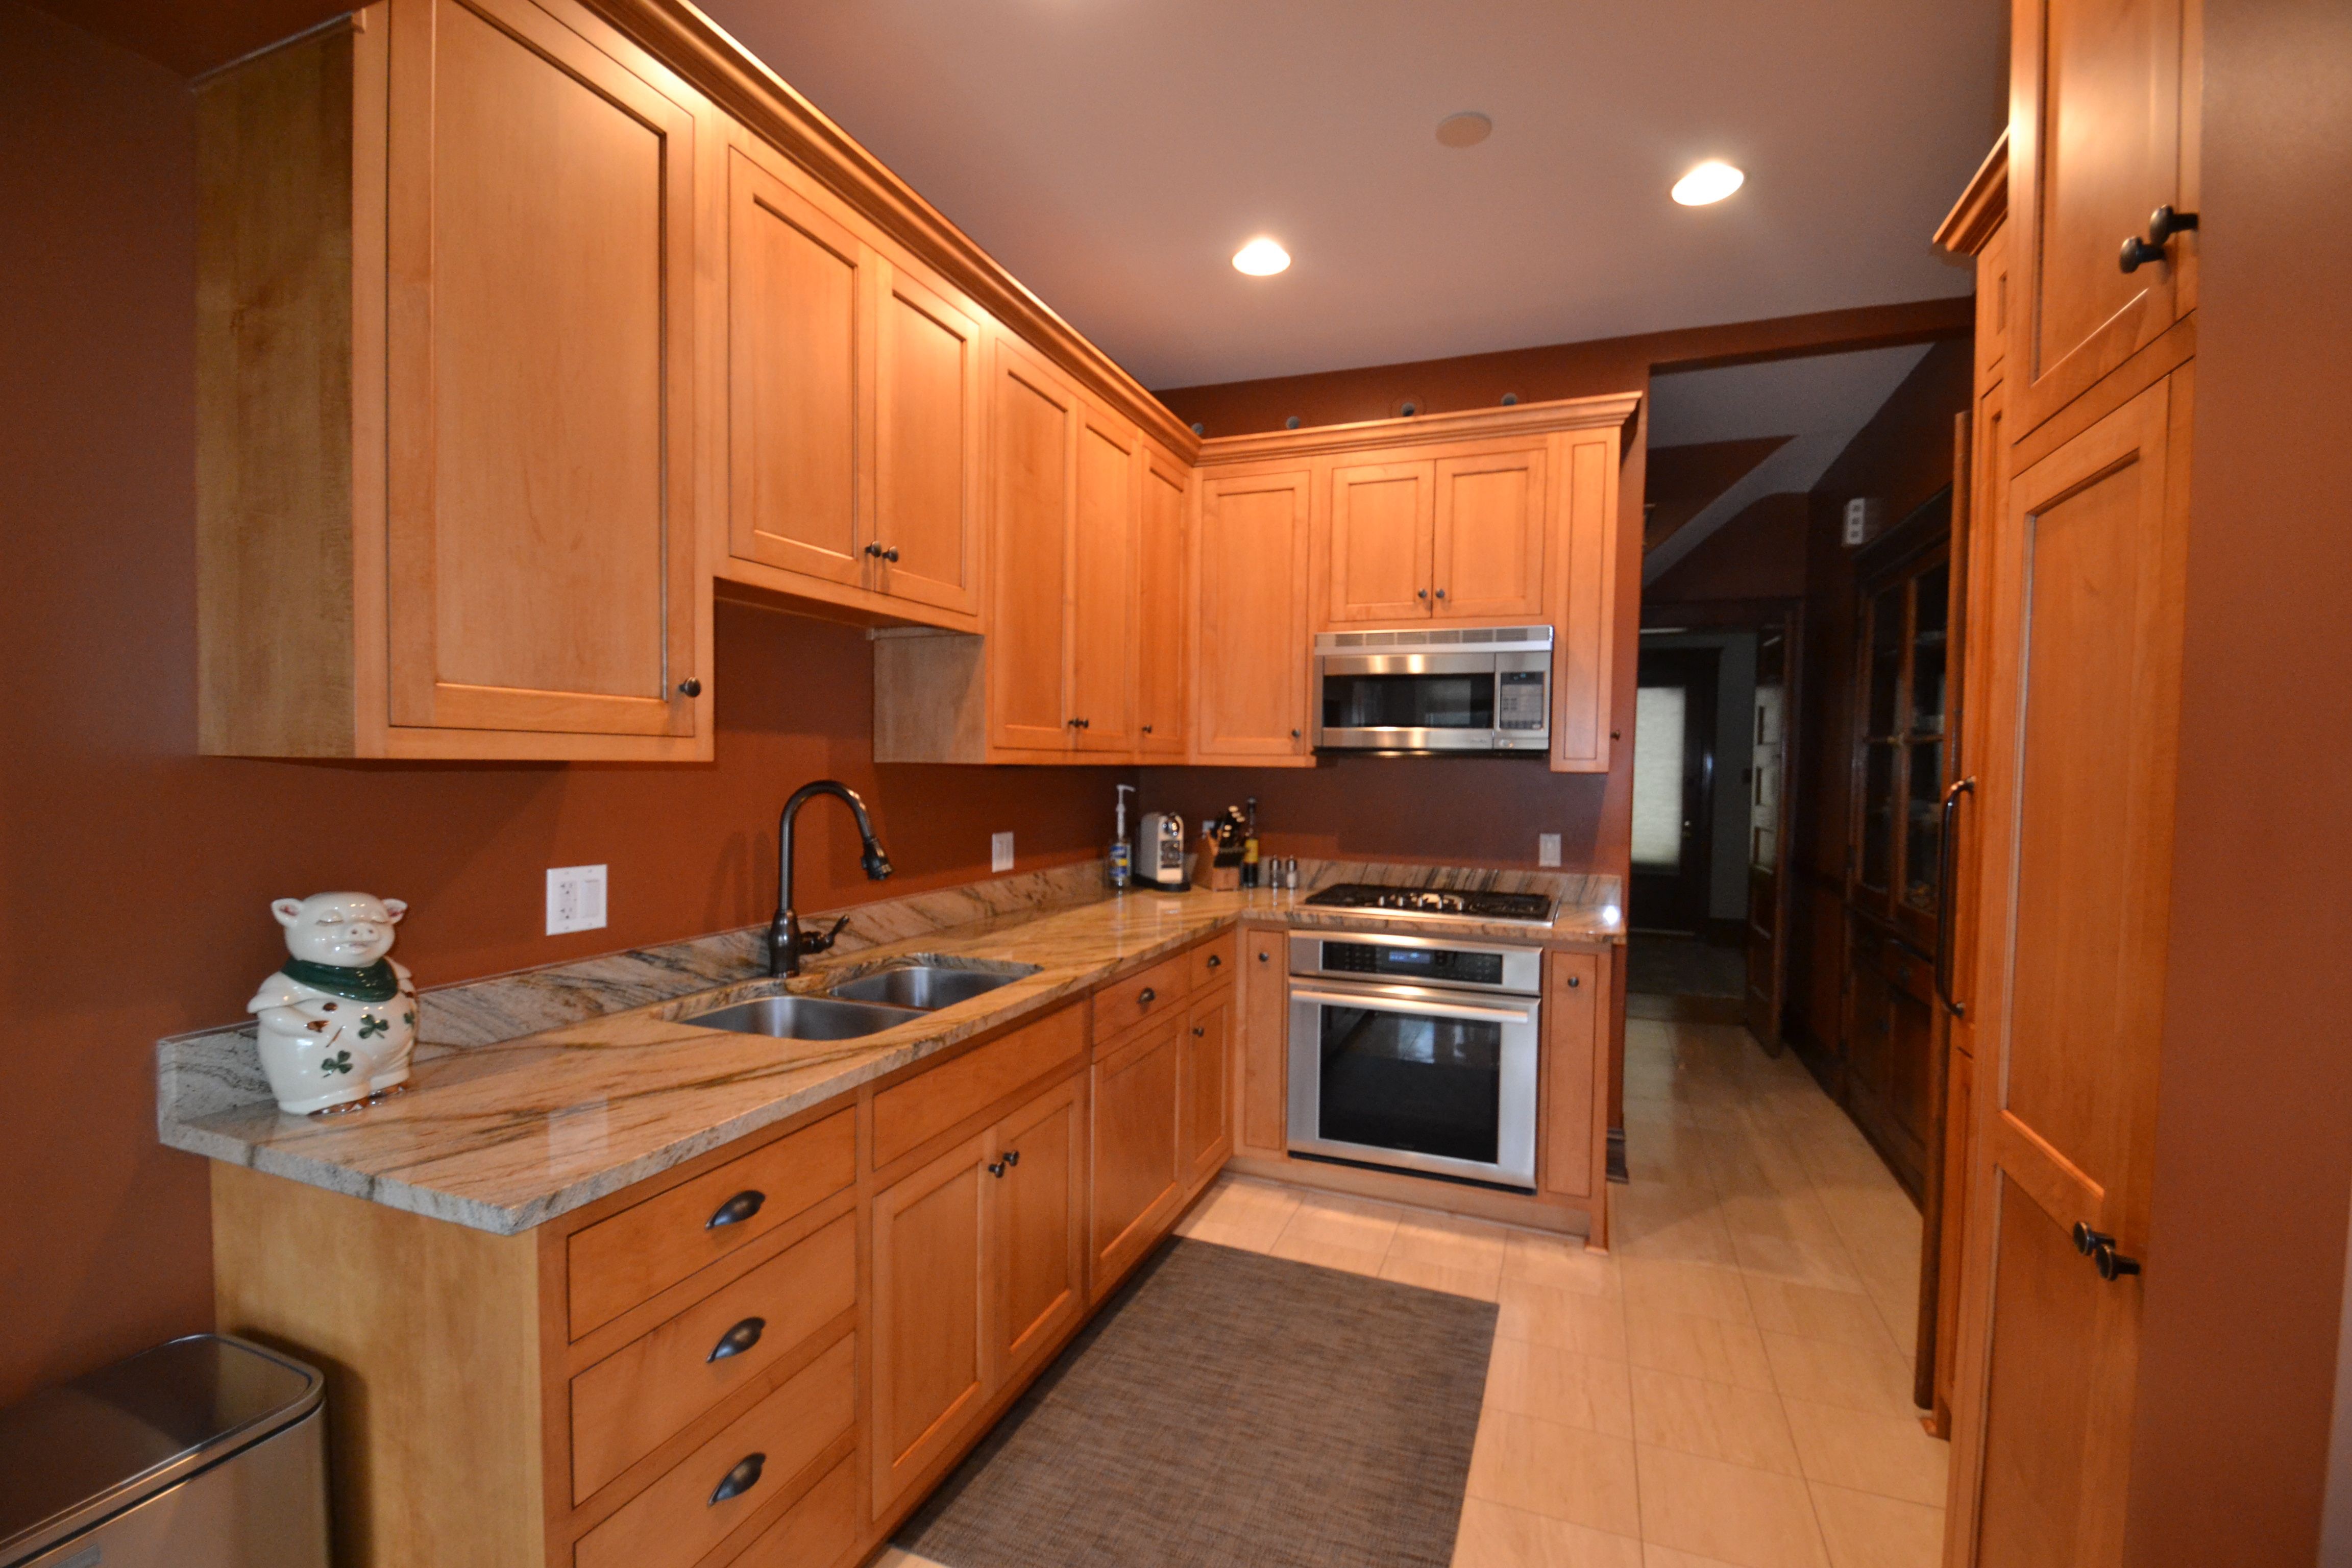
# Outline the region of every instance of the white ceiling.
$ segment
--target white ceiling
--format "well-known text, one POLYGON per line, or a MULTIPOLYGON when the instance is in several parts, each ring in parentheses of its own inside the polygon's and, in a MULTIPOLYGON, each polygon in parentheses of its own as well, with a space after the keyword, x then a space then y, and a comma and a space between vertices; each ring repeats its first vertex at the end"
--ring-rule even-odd
POLYGON ((1643 557, 1643 580, 1652 583, 1755 501, 1771 494, 1808 492, 1839 455, 1930 351, 1922 344, 1652 375, 1649 444, 1653 448, 1773 436, 1790 437, 1643 557))
POLYGON ((1165 387, 1565 342, 1966 292, 1969 277, 1934 256, 1927 237, 1995 137, 2004 110, 2002 0, 700 0, 716 20, 856 136, 1146 385, 1165 387), (1664 194, 1689 164, 1717 155, 1746 168, 1748 187, 1718 207, 1682 209, 1664 194), (1281 239, 1297 264, 1273 279, 1244 279, 1228 263, 1239 243, 1263 231, 1281 239), (1435 122, 1462 109, 1492 116, 1492 139, 1461 152, 1436 143, 1435 122))

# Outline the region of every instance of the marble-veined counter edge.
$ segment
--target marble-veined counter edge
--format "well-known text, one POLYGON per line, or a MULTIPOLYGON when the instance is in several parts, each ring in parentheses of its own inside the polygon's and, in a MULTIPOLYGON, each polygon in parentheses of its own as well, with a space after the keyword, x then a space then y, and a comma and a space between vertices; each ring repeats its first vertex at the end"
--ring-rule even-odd
MULTIPOLYGON (((819 1060, 769 1063, 772 1075, 794 1079, 790 1088, 722 1110, 675 1118, 677 1131, 646 1133, 617 1157, 564 1179, 467 1181, 445 1167, 467 1152, 439 1152, 408 1162, 365 1158, 359 1142, 342 1137, 437 1110, 435 1089, 455 1059, 470 1068, 460 1082, 498 1079, 498 1058, 543 1047, 593 1047, 632 1025, 722 1004, 730 995, 772 994, 778 984, 758 979, 716 980, 706 989, 486 1046, 420 1055, 418 1088, 370 1110, 325 1121, 283 1115, 265 1102, 182 1119, 159 1103, 159 1133, 165 1145, 424 1215, 502 1235, 517 1234, 827 1102, 986 1032, 1006 1027, 1244 921, 1557 944, 1621 942, 1624 935, 1613 879, 1597 879, 1608 887, 1592 902, 1566 904, 1551 926, 1368 921, 1360 915, 1301 908, 1301 892, 1137 894, 1068 906, 1018 910, 874 945, 814 971, 792 989, 819 991, 848 973, 918 952, 1011 963, 1034 963, 1021 952, 1046 935, 1037 926, 1111 922, 1090 938, 1061 932, 1064 941, 1110 942, 1116 951, 1078 963, 1052 963, 988 996, 996 1005, 929 1015, 866 1041, 831 1043, 819 1060), (1129 911, 1154 909, 1150 940, 1122 944, 1129 911), (888 1037, 935 1022, 940 1026, 910 1037, 888 1037)), ((590 1095, 564 1104, 558 1094, 501 1118, 509 1138, 604 1102, 590 1095)), ((726 1035, 736 1053, 803 1049, 814 1044, 726 1035)), ((697 1091, 691 1081, 649 1085, 656 1093, 687 1095, 697 1091)), ((662 1038, 652 1046, 682 1055, 694 1047, 662 1038)), ((688 1026, 698 1041, 720 1033, 688 1026)))

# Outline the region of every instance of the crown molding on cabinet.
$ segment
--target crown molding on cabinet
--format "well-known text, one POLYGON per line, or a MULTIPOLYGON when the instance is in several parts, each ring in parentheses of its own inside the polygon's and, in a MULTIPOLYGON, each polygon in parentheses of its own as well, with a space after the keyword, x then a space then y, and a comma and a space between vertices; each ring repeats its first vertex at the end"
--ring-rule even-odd
POLYGON ((1539 434, 1577 428, 1626 427, 1633 418, 1643 395, 1627 393, 1281 431, 1239 435, 1199 441, 1195 461, 1200 467, 1274 458, 1337 454, 1370 449, 1390 449, 1486 437, 1539 434))
POLYGON ((1934 235, 1932 243, 1952 256, 1975 255, 2007 213, 2009 133, 2005 129, 1954 206, 1934 235))
POLYGON ((979 303, 1021 339, 1184 461, 1192 461, 1201 438, 1135 379, 1055 312, 945 216, 699 10, 684 0, 582 0, 588 8, 646 49, 727 112, 768 141, 979 303))

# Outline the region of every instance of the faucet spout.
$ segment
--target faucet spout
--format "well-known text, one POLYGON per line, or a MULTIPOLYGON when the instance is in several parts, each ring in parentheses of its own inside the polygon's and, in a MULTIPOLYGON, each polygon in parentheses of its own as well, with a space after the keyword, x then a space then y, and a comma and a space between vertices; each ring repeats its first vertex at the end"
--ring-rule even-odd
POLYGON ((865 803, 855 791, 835 780, 823 779, 803 785, 790 796, 781 813, 778 837, 779 870, 779 903, 767 935, 768 971, 772 976, 786 977, 799 973, 803 956, 831 949, 845 920, 825 933, 803 932, 793 906, 794 822, 801 808, 818 795, 829 795, 843 800, 852 812, 862 841, 861 865, 869 880, 880 881, 893 874, 893 868, 874 832, 865 803))

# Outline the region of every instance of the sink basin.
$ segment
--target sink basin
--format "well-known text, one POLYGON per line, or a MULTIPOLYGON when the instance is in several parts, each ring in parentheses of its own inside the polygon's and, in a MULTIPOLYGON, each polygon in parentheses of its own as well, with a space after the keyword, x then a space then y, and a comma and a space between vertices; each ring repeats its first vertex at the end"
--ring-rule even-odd
POLYGON ((828 1041, 854 1039, 886 1030, 920 1016, 912 1008, 803 995, 778 995, 731 1005, 679 1019, 705 1027, 792 1039, 828 1041))
POLYGON ((890 968, 835 986, 833 995, 865 1003, 925 1010, 942 1008, 993 990, 1010 983, 1015 975, 958 968, 919 964, 890 968))

